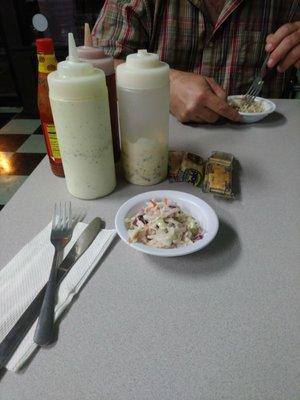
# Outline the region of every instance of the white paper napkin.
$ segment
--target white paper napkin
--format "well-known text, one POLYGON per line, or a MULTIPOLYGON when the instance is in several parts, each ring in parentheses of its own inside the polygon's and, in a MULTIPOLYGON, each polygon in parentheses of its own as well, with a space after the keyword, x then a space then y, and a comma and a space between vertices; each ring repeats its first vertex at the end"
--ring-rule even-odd
MULTIPOLYGON (((4 339, 7 334, 14 325, 48 280, 54 252, 54 248, 50 241, 51 223, 41 231, 38 235, 22 248, 18 254, 0 271, 0 342, 4 339)), ((59 317, 71 302, 73 297, 80 289, 107 249, 115 236, 115 230, 102 230, 98 235, 91 245, 72 268, 60 285, 58 292, 58 300, 55 311, 55 320, 59 317)), ((36 321, 23 340, 11 358, 7 365, 7 369, 13 371, 18 371, 38 346, 33 341, 34 334, 37 322, 36 321)), ((87 225, 83 223, 78 223, 74 230, 72 240, 66 247, 64 253, 65 256, 87 225)))

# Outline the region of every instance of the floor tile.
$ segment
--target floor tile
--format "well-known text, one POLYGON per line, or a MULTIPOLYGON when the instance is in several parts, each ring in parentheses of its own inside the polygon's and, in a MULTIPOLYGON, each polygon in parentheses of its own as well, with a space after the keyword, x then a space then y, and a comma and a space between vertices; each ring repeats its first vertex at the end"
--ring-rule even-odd
POLYGON ((26 180, 27 176, 0 176, 0 204, 2 205, 6 204, 13 195, 17 190, 24 182, 26 180))
POLYGON ((11 162, 10 160, 11 156, 15 153, 5 152, 0 152, 0 176, 3 175, 7 175, 11 168, 11 162))
POLYGON ((28 175, 33 171, 43 158, 44 158, 45 154, 33 153, 16 153, 11 156, 10 160, 12 169, 6 174, 11 175, 28 175))
POLYGON ((38 113, 30 113, 22 111, 23 112, 19 112, 15 117, 15 119, 39 119, 38 115, 36 114, 38 113))
POLYGON ((0 134, 0 151, 9 152, 11 152, 15 151, 28 139, 30 135, 16 134, 0 134))
POLYGON ((44 137, 40 135, 31 135, 21 146, 17 151, 19 153, 46 153, 46 148, 44 140, 44 137))
POLYGON ((14 116, 15 114, 8 113, 4 113, 0 112, 0 128, 1 128, 7 124, 14 116))
POLYGON ((0 129, 0 134, 31 134, 38 128, 40 124, 40 120, 36 119, 14 119, 10 121, 10 122, 0 129))
POLYGON ((36 135, 43 135, 43 132, 41 126, 39 126, 34 132, 33 134, 36 135))
POLYGON ((0 106, 0 113, 5 113, 14 114, 15 116, 19 115, 22 111, 23 107, 9 106, 0 106))

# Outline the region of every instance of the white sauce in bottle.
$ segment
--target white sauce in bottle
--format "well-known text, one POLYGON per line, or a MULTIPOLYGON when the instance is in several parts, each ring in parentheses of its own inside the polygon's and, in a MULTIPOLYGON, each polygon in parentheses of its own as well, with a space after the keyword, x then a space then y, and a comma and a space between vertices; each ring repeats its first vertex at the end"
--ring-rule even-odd
POLYGON ((158 55, 149 53, 145 50, 139 50, 137 54, 127 56, 126 63, 117 66, 117 81, 119 114, 121 137, 121 150, 124 173, 127 180, 133 184, 144 185, 154 185, 167 178, 168 156, 169 110, 169 66, 159 60, 158 55))
POLYGON ((65 173, 67 188, 72 195, 84 199, 92 199, 106 195, 114 189, 116 183, 108 99, 105 77, 103 71, 95 69, 90 64, 78 61, 73 35, 69 34, 69 60, 58 64, 58 70, 51 73, 48 78, 49 86, 49 95, 65 173))

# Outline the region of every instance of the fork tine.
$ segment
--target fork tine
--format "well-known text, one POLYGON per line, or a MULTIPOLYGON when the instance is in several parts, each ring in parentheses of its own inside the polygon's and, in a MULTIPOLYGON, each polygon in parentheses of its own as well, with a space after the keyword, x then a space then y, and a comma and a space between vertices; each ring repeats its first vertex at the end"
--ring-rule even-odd
POLYGON ((259 80, 258 78, 259 77, 255 78, 251 85, 246 93, 246 96, 251 94, 255 89, 257 85, 259 80))
POLYGON ((62 204, 60 200, 59 207, 59 229, 61 229, 63 221, 63 217, 62 204))
POLYGON ((261 89, 259 88, 258 87, 254 93, 253 91, 253 94, 251 96, 251 100, 249 101, 253 102, 255 98, 256 98, 259 93, 261 89))
POLYGON ((250 101, 251 102, 252 97, 255 92, 255 90, 253 87, 245 97, 246 101, 250 101))
POLYGON ((68 213, 67 206, 67 202, 65 202, 64 207, 64 227, 67 228, 68 226, 68 213))
POLYGON ((249 95, 251 96, 256 92, 257 88, 258 87, 253 87, 250 92, 249 95))
POLYGON ((263 82, 261 79, 257 84, 257 86, 256 87, 251 89, 250 93, 246 96, 245 95, 245 100, 246 104, 250 105, 255 99, 260 92, 262 88, 263 82))
POLYGON ((249 95, 253 88, 253 83, 249 88, 245 95, 245 97, 249 96, 249 95))

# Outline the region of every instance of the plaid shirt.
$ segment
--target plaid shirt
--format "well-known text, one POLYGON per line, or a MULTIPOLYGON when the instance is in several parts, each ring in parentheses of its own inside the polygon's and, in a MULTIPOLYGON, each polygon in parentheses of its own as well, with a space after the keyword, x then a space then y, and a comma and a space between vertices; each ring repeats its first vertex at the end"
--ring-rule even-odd
MULTIPOLYGON (((106 53, 120 59, 142 48, 158 53, 161 59, 169 64, 171 68, 188 71, 212 77, 230 94, 240 94, 245 92, 260 69, 266 55, 264 48, 267 35, 275 31, 290 19, 294 21, 300 19, 300 0, 227 0, 217 22, 213 25, 203 0, 106 0, 93 31, 97 45, 103 47, 106 53)), ((292 69, 284 74, 278 74, 275 67, 267 74, 263 91, 263 96, 270 97, 282 97, 284 90, 291 76, 292 69)))

